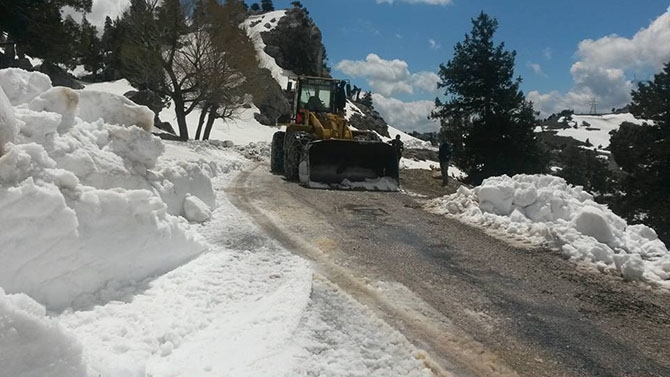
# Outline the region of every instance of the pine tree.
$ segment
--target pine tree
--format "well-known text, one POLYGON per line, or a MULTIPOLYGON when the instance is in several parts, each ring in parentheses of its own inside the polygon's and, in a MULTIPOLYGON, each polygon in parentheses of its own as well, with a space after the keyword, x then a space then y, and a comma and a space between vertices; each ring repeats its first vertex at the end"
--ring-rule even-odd
POLYGON ((102 44, 97 35, 97 28, 88 21, 85 16, 82 19, 80 30, 80 37, 78 50, 78 54, 84 67, 86 70, 95 74, 103 67, 103 63, 102 44))
POLYGON ((661 73, 655 75, 653 81, 639 83, 637 89, 632 92, 631 112, 638 118, 652 120, 654 124, 637 125, 625 122, 616 130, 611 132, 610 147, 614 159, 624 172, 621 187, 623 194, 611 205, 629 220, 642 222, 653 227, 664 242, 670 242, 670 62, 668 62, 661 73))
POLYGON ((257 12, 261 11, 261 8, 259 4, 257 3, 253 3, 250 7, 251 10, 257 12))
POLYGON ((0 1, 0 30, 7 33, 8 48, 13 51, 16 45, 16 51, 21 51, 30 56, 44 59, 47 64, 61 63, 70 66, 74 63, 73 59, 79 27, 75 21, 62 18, 61 9, 66 6, 70 6, 79 11, 91 12, 91 0, 54 0, 46 1, 24 0, 12 0, 10 1, 0 1))
POLYGON ((468 173, 470 182, 478 183, 488 176, 505 174, 532 173, 543 171, 546 157, 534 135, 534 129, 538 124, 531 103, 527 102, 520 88, 521 78, 514 78, 515 51, 506 51, 503 43, 495 45, 494 36, 499 23, 482 12, 478 17, 472 20, 473 28, 463 41, 456 44, 452 60, 440 65, 439 76, 441 81, 438 86, 445 89, 446 103, 436 99, 436 109, 430 116, 441 121, 441 136, 452 144, 455 162, 468 173))
POLYGON ((272 0, 261 0, 261 8, 263 12, 268 12, 276 10, 275 9, 272 0))

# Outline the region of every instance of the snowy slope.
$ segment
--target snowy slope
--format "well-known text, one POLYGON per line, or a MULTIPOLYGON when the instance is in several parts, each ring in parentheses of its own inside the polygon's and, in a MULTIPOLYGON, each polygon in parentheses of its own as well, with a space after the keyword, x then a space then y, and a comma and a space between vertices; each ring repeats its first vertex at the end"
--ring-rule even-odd
POLYGON ((632 114, 628 113, 623 114, 593 115, 572 115, 572 121, 567 122, 572 128, 561 129, 557 130, 557 136, 563 136, 570 137, 583 142, 589 141, 593 146, 599 149, 604 149, 608 147, 610 143, 610 137, 609 133, 613 130, 617 130, 622 122, 630 122, 636 124, 644 124, 643 120, 636 119, 632 114), (584 125, 584 122, 588 123, 588 127, 584 125), (573 128, 575 126, 578 128, 573 128))
POLYGON ((258 59, 260 63, 260 67, 269 69, 273 77, 277 82, 281 88, 285 89, 290 77, 295 75, 291 71, 283 69, 277 65, 275 59, 266 53, 264 49, 266 46, 261 37, 261 33, 267 31, 274 29, 279 21, 285 14, 286 10, 280 10, 269 12, 258 15, 248 17, 241 26, 245 30, 252 41, 256 50, 258 59))

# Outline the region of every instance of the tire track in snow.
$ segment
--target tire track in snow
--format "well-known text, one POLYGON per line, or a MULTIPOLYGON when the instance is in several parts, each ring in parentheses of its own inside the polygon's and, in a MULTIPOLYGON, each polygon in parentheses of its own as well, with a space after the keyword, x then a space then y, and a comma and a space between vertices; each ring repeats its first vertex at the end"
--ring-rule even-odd
MULTIPOLYGON (((359 279, 353 276, 352 272, 334 262, 319 246, 311 243, 283 228, 273 211, 282 211, 282 206, 286 206, 292 198, 288 195, 280 198, 280 192, 270 179, 263 181, 261 173, 257 172, 260 164, 247 171, 240 173, 226 191, 230 200, 237 208, 250 215, 262 229, 276 238, 285 248, 294 252, 315 262, 319 273, 349 294, 403 334, 412 342, 428 351, 421 351, 414 356, 423 360, 424 364, 439 376, 475 376, 498 377, 519 376, 512 369, 505 365, 498 356, 486 350, 485 347, 450 324, 446 318, 436 319, 422 313, 414 308, 416 301, 411 298, 404 303, 400 300, 391 300, 359 279), (264 209, 261 203, 267 206, 272 196, 281 205, 270 210, 264 209)), ((336 248, 335 244, 322 238, 316 242, 328 248, 336 248)), ((301 216, 295 208, 283 209, 291 216, 301 216)), ((319 221, 311 217, 308 221, 319 221)), ((323 229, 324 236, 327 231, 323 229)))

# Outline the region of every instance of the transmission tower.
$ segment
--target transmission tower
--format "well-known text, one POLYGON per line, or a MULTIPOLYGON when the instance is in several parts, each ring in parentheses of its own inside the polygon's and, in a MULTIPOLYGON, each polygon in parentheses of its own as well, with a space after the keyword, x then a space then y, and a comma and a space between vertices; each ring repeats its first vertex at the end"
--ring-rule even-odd
POLYGON ((597 107, 598 103, 596 98, 594 97, 593 96, 590 100, 589 104, 590 106, 589 114, 592 115, 597 115, 597 107))

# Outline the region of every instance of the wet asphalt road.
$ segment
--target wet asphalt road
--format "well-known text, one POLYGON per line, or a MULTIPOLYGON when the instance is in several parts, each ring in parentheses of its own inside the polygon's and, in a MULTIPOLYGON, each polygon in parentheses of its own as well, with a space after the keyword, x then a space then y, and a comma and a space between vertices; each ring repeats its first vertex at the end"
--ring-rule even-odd
POLYGON ((240 175, 228 191, 233 203, 246 212, 286 247, 314 261, 325 276, 368 306, 428 354, 437 366, 437 374, 475 376, 593 376, 670 377, 670 294, 581 268, 550 250, 530 250, 512 247, 460 222, 425 212, 418 201, 403 193, 357 192, 307 189, 268 173, 265 164, 240 175))

